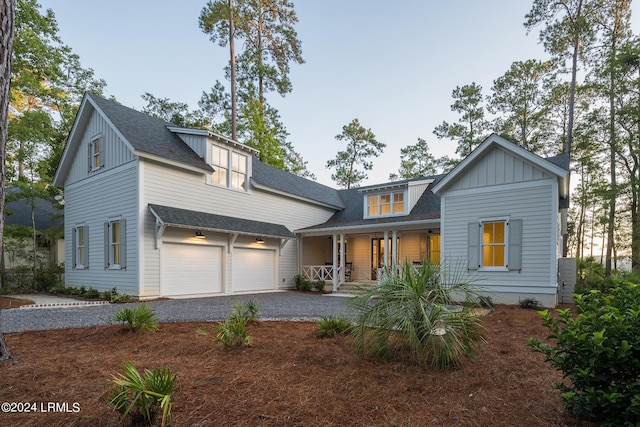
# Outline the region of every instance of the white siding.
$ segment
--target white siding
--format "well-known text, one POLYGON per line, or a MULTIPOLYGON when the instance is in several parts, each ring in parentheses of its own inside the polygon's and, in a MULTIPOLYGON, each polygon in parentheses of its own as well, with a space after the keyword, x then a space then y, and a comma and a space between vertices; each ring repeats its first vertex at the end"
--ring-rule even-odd
POLYGON ((72 184, 91 176, 96 176, 106 172, 123 164, 134 161, 135 157, 129 148, 119 136, 102 116, 94 112, 82 134, 82 138, 68 175, 66 179, 65 186, 72 184), (104 168, 93 172, 89 172, 89 148, 91 140, 98 135, 101 135, 104 155, 104 168))
POLYGON ((65 258, 65 281, 67 285, 92 287, 102 291, 116 287, 120 293, 126 293, 135 296, 139 295, 138 286, 138 250, 137 229, 138 225, 137 208, 137 185, 136 162, 131 162, 96 175, 75 184, 65 186, 65 241, 70 243, 66 245, 65 258), (105 246, 104 225, 109 219, 119 216, 126 221, 126 269, 120 270, 105 269, 105 246), (72 263, 72 253, 73 247, 72 228, 80 223, 89 229, 89 268, 84 270, 74 270, 72 263))
POLYGON ((443 195, 442 247, 444 257, 451 262, 466 260, 468 241, 468 223, 489 217, 508 217, 523 220, 522 245, 522 271, 480 272, 481 284, 493 293, 510 293, 540 295, 544 298, 555 298, 556 289, 555 270, 557 222, 557 188, 555 179, 548 180, 477 189, 473 191, 451 191, 443 195))
MULTIPOLYGON (((156 163, 142 160, 142 184, 144 188, 140 211, 144 219, 144 267, 143 277, 144 295, 149 296, 158 295, 159 256, 155 244, 155 221, 147 206, 149 203, 248 219, 285 225, 290 231, 324 222, 333 214, 333 210, 312 205, 296 200, 274 195, 261 191, 242 192, 207 184, 203 175, 185 173, 156 163)), ((278 262, 277 283, 279 288, 294 287, 293 278, 298 272, 298 241, 293 239, 286 243, 279 256, 278 262)), ((266 246, 275 249, 279 247, 279 239, 266 239, 266 246)), ((231 266, 230 261, 227 267, 226 289, 230 289, 231 266)))
POLYGON ((515 156, 511 153, 506 151, 501 148, 496 147, 491 150, 474 164, 450 186, 449 191, 486 187, 494 185, 550 179, 551 177, 540 169, 527 162, 520 157, 515 156))

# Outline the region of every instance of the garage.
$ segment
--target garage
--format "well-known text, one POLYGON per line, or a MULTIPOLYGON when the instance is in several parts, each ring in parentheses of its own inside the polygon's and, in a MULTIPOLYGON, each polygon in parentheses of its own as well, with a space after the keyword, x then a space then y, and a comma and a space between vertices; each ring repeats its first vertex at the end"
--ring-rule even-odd
POLYGON ((276 250, 242 248, 235 247, 233 251, 232 286, 233 292, 243 292, 252 291, 271 290, 275 289, 276 277, 276 250))
POLYGON ((175 243, 164 243, 162 247, 162 296, 168 296, 210 294, 222 292, 223 278, 222 274, 223 256, 223 248, 219 246, 199 245, 175 243))

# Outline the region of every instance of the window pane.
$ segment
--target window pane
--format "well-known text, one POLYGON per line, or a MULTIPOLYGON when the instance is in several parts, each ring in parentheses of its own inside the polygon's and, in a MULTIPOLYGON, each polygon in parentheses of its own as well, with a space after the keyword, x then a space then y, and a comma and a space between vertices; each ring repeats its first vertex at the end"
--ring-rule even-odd
POLYGON ((505 247, 503 246, 495 246, 494 249, 494 266, 503 266, 505 265, 505 261, 504 257, 505 247))
POLYGON ((498 223, 494 223, 494 234, 493 243, 503 243, 505 242, 504 237, 505 223, 503 222, 496 222, 498 223))
POLYGON ((387 214, 391 213, 391 195, 389 194, 384 194, 380 195, 380 213, 383 214, 387 214))
POLYGON ((111 223, 111 231, 110 238, 111 236, 110 249, 111 253, 110 254, 111 265, 120 265, 120 221, 115 221, 111 223))
POLYGON ((368 207, 368 215, 372 216, 374 215, 378 215, 378 196, 376 195, 374 196, 369 196, 367 197, 368 207))
POLYGON ((404 212, 404 193, 394 193, 393 195, 394 203, 393 210, 395 213, 404 212))
POLYGON ((483 226, 483 243, 488 244, 493 243, 493 223, 485 223, 483 226))
POLYGON ((120 239, 120 225, 119 221, 115 221, 117 222, 112 222, 111 227, 112 231, 111 235, 112 243, 119 243, 120 239))

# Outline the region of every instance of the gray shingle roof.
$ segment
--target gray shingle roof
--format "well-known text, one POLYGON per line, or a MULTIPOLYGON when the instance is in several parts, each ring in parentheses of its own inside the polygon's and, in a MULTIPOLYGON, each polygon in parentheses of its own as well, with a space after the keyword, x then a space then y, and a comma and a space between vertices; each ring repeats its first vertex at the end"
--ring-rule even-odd
POLYGON ((546 158, 546 160, 568 171, 570 170, 570 158, 569 154, 564 153, 556 156, 546 158))
MULTIPOLYGON (((423 193, 409 214, 410 215, 368 219, 363 219, 364 205, 364 196, 361 191, 370 187, 362 187, 345 190, 339 190, 340 195, 345 204, 345 209, 338 211, 325 223, 303 229, 304 230, 309 230, 329 228, 337 228, 355 226, 362 226, 379 224, 396 223, 434 219, 440 219, 440 197, 434 194, 430 189, 445 175, 438 175, 434 176, 418 178, 421 180, 430 178, 434 180, 423 193)), ((406 180, 393 183, 399 185, 405 184, 412 180, 406 180)), ((371 187, 371 188, 380 187, 378 185, 371 187)))
POLYGON ((212 171, 211 167, 188 146, 179 136, 167 129, 167 126, 176 126, 170 123, 155 118, 143 113, 87 92, 88 97, 99 107, 133 147, 135 150, 206 170, 212 171))
POLYGON ((171 226, 186 227, 196 229, 224 232, 234 232, 258 236, 282 238, 294 238, 296 237, 289 229, 282 225, 214 214, 152 204, 148 205, 154 215, 165 224, 171 226))
POLYGON ((337 190, 310 180, 279 169, 271 167, 263 163, 254 157, 252 163, 252 181, 258 184, 286 193, 302 198, 316 201, 337 209, 343 209, 345 205, 337 190))
MULTIPOLYGON (((6 188, 7 198, 5 213, 5 223, 8 225, 17 225, 24 226, 32 228, 31 209, 31 202, 23 198, 13 200, 20 192, 19 188, 11 187, 6 188)), ((63 224, 63 210, 56 207, 55 200, 48 198, 36 198, 34 211, 35 217, 35 225, 37 230, 42 231, 49 229, 57 229, 62 230, 63 224)))

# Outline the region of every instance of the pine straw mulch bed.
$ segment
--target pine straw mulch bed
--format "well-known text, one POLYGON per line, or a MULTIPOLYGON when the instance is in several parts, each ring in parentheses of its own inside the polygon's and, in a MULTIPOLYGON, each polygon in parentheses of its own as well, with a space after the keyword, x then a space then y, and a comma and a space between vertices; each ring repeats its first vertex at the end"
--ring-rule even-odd
POLYGON ((486 330, 486 344, 479 345, 475 360, 468 361, 461 368, 442 372, 411 366, 405 363, 364 360, 355 355, 347 337, 320 339, 315 337, 316 324, 312 322, 263 322, 250 328, 254 346, 226 351, 214 346, 208 338, 195 332, 203 323, 161 324, 158 332, 139 335, 124 332, 117 325, 65 330, 6 334, 7 342, 18 363, 3 363, 0 367, 0 402, 30 402, 46 408, 49 402, 58 403, 58 409, 79 408, 79 412, 47 412, 15 414, 0 413, 0 425, 23 426, 116 426, 120 416, 107 404, 112 375, 119 372, 122 361, 132 361, 137 368, 169 367, 178 377, 179 390, 174 395, 174 424, 178 426, 519 426, 595 426, 575 419, 565 412, 552 382, 562 380, 561 374, 545 363, 543 355, 531 352, 524 339, 532 336, 544 338, 546 333, 536 312, 515 306, 498 306, 482 320, 486 330))

